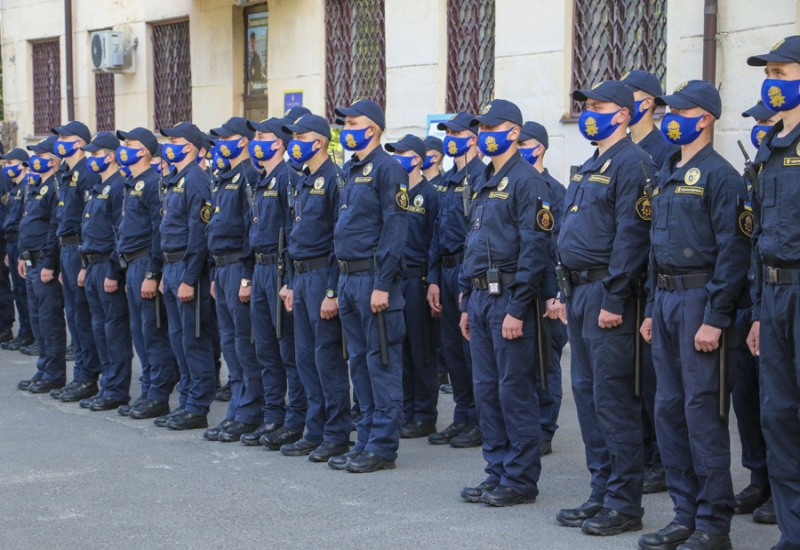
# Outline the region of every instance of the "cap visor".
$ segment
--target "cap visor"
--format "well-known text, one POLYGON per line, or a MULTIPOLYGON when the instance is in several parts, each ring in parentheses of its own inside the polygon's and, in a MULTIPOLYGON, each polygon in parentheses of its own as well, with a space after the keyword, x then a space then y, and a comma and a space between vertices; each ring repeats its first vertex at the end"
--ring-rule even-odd
POLYGON ((284 125, 280 128, 284 133, 291 134, 295 133, 300 134, 309 132, 314 131, 303 126, 297 125, 284 125))
POLYGON ((404 152, 412 150, 411 147, 398 142, 393 143, 387 143, 385 146, 386 151, 390 152, 404 152))
POLYGON ((130 133, 119 130, 117 130, 115 134, 117 138, 121 140, 125 140, 128 139, 129 134, 130 133))
POLYGON ((98 151, 102 149, 102 147, 95 145, 94 145, 90 143, 80 148, 84 151, 87 152, 94 152, 98 151))
POLYGON ((64 127, 52 127, 51 130, 53 134, 58 135, 70 136, 75 135, 73 132, 69 131, 64 127))
POLYGON ((225 137, 237 134, 238 133, 224 126, 212 129, 211 129, 209 133, 214 136, 221 137, 225 137))
POLYGON ((439 122, 436 128, 440 131, 444 131, 448 129, 455 131, 471 130, 472 129, 468 126, 463 125, 452 121, 439 122))
POLYGON ((697 107, 703 107, 692 102, 675 94, 660 96, 654 99, 657 106, 667 106, 678 109, 689 109, 697 107))
POLYGON ((595 90, 575 90, 572 94, 572 98, 577 101, 585 101, 588 99, 593 99, 599 101, 612 103, 617 104, 616 101, 603 94, 599 93, 595 90))
POLYGON ((176 137, 184 137, 182 133, 182 132, 179 131, 173 128, 162 128, 159 130, 162 136, 175 138, 176 137))
POLYGON ((754 106, 742 113, 742 117, 750 117, 761 120, 766 120, 770 118, 777 113, 762 105, 758 105, 754 106))
POLYGON ((346 117, 353 117, 362 116, 362 114, 356 110, 351 108, 337 108, 334 112, 337 117, 345 118, 346 117))
POLYGON ((747 60, 747 64, 750 66, 765 66, 769 62, 776 62, 783 63, 794 62, 798 62, 798 60, 789 58, 775 53, 771 53, 749 57, 747 60))
POLYGON ((482 124, 486 126, 492 127, 501 124, 507 120, 490 115, 486 115, 481 115, 473 119, 470 123, 470 127, 474 128, 482 124))

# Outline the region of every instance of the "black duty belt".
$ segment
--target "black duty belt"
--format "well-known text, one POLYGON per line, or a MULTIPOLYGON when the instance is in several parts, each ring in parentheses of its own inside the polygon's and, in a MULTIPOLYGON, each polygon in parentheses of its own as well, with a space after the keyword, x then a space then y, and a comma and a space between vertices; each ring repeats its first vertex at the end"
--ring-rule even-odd
POLYGON ((43 252, 39 251, 23 251, 22 256, 23 260, 30 261, 37 261, 44 257, 43 252))
POLYGON ((464 257, 464 253, 461 252, 454 255, 445 255, 441 258, 443 266, 449 268, 455 267, 463 262, 464 257))
POLYGON ((18 232, 14 232, 12 233, 8 233, 5 235, 5 239, 7 243, 16 243, 18 240, 18 232))
POLYGON ((764 283, 772 285, 784 285, 793 284, 794 275, 800 277, 800 267, 791 267, 783 268, 768 266, 763 266, 764 283))
POLYGON ((166 263, 175 263, 183 261, 186 253, 186 249, 182 249, 184 250, 180 250, 172 252, 163 252, 163 258, 166 263))
POLYGON ((149 255, 150 251, 149 247, 146 247, 130 253, 126 253, 120 254, 120 258, 122 259, 125 264, 129 264, 135 260, 144 256, 149 255))
POLYGON ((580 271, 569 270, 568 272, 570 283, 573 287, 594 282, 605 278, 610 274, 608 267, 603 267, 593 268, 580 271))
POLYGON ((693 289, 705 287, 709 281, 713 278, 713 272, 696 273, 680 275, 673 275, 658 274, 657 279, 658 288, 663 290, 674 291, 681 289, 693 289))
POLYGON ((269 265, 276 264, 278 260, 278 254, 276 253, 269 254, 259 253, 255 252, 255 262, 260 265, 269 265))
POLYGON ((222 267, 233 264, 237 262, 241 259, 243 255, 244 255, 242 250, 223 255, 214 255, 213 257, 216 267, 222 267))
POLYGON ((79 234, 69 235, 60 237, 59 239, 62 246, 73 245, 81 245, 81 238, 79 234))
POLYGON ((293 261, 294 268, 296 273, 305 273, 325 267, 329 266, 328 256, 324 256, 305 260, 297 260, 293 261))
POLYGON ((407 267, 402 274, 403 279, 426 278, 428 274, 427 263, 423 262, 420 266, 407 267))
POLYGON ((373 263, 372 259, 362 259, 364 260, 344 261, 338 260, 340 272, 346 274, 352 274, 371 270, 373 267, 373 263))
POLYGON ((93 253, 91 254, 85 254, 83 255, 86 260, 89 264, 95 264, 100 263, 106 261, 110 259, 113 253, 93 253))
MULTIPOLYGON (((486 275, 470 279, 473 290, 488 290, 489 286, 488 277, 486 275)), ((510 286, 515 281, 516 273, 510 273, 500 272, 500 281, 502 286, 505 287, 510 286)))

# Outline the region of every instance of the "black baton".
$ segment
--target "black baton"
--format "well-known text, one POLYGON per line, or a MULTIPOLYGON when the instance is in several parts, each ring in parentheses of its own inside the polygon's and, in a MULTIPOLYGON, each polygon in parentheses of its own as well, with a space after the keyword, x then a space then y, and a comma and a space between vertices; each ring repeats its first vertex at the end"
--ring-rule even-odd
POLYGON ((723 328, 721 333, 719 355, 719 415, 721 420, 727 420, 729 412, 729 405, 728 401, 729 395, 727 389, 727 369, 726 358, 727 338, 726 329, 723 328))
POLYGON ((548 387, 546 374, 551 362, 551 352, 552 339, 548 319, 543 318, 542 305, 546 312, 546 305, 538 296, 535 300, 537 323, 537 337, 538 351, 539 367, 540 387, 542 391, 547 391, 548 387))
POLYGON ((156 290, 155 302, 156 314, 156 327, 161 329, 160 301, 160 298, 158 288, 156 290))
POLYGON ((200 337, 200 325, 201 321, 200 317, 201 315, 200 292, 200 281, 198 281, 196 285, 195 293, 196 309, 196 317, 195 336, 198 340, 200 337))
MULTIPOLYGON (((389 359, 384 312, 378 310, 377 315, 380 344, 381 358, 382 364, 385 366, 389 364, 389 359)), ((378 274, 377 267, 377 253, 375 248, 373 251, 373 267, 376 278, 378 274)))
MULTIPOLYGON (((642 397, 642 342, 643 338, 640 331, 637 328, 637 333, 635 336, 635 366, 634 393, 637 398, 642 397)), ((636 301, 636 327, 641 327, 643 322, 642 299, 637 290, 636 301)))
POLYGON ((342 325, 340 321, 341 326, 342 344, 342 349, 343 359, 346 361, 350 360, 349 359, 349 355, 347 349, 347 342, 345 330, 343 324, 342 325))

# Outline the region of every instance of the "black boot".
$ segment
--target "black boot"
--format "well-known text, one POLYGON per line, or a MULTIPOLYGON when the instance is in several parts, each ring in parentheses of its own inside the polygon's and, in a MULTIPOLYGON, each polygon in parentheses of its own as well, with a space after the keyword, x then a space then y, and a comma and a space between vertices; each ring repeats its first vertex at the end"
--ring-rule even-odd
POLYGON ((732 550, 732 546, 730 538, 728 534, 712 534, 704 531, 696 530, 688 540, 677 548, 677 550, 732 550))
POLYGON ((771 489, 769 484, 760 484, 752 483, 735 496, 735 507, 734 514, 748 514, 753 512, 768 501, 771 495, 771 489))
POLYGON ((674 522, 656 532, 643 535, 639 538, 639 546, 640 550, 676 550, 683 542, 687 541, 693 532, 693 529, 674 522))
POLYGON ((582 526, 582 531, 587 534, 602 536, 610 536, 619 534, 630 531, 640 531, 643 527, 641 518, 623 513, 609 508, 603 508, 593 518, 585 520, 582 526))
POLYGON ((777 522, 773 500, 771 496, 770 499, 760 507, 753 512, 753 519, 756 523, 777 525, 777 522))
POLYGON ((667 490, 665 474, 663 466, 655 467, 650 466, 645 472, 643 490, 643 494, 651 494, 663 492, 667 490))
POLYGON ((248 433, 242 435, 240 439, 241 443, 248 446, 258 446, 261 444, 259 440, 263 436, 280 428, 282 424, 274 423, 262 423, 255 431, 248 433))
POLYGON ((603 508, 602 504, 591 500, 574 509, 561 509, 557 514, 556 519, 558 524, 569 527, 581 527, 585 520, 592 518, 603 508))

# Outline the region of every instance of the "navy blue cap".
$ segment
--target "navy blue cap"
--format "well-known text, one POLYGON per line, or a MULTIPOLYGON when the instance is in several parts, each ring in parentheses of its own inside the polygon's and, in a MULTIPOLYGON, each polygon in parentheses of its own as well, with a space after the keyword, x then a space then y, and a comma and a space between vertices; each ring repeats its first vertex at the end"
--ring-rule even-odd
POLYGON ((443 146, 443 142, 440 138, 433 136, 427 136, 424 140, 424 144, 426 148, 426 152, 432 150, 444 155, 443 146))
POLYGON ((209 130, 211 135, 217 137, 226 137, 234 135, 239 135, 253 140, 254 134, 253 130, 249 127, 245 118, 241 117, 232 117, 220 127, 209 130))
POLYGON ((52 128, 53 134, 65 136, 77 136, 82 139, 88 144, 91 140, 91 133, 86 125, 79 121, 70 121, 64 126, 52 128))
POLYGON ((27 146, 27 149, 37 154, 46 153, 54 154, 54 147, 55 141, 59 138, 55 135, 52 135, 41 141, 36 144, 27 146))
POLYGON ((29 159, 29 154, 24 150, 20 148, 14 148, 7 153, 1 156, 2 160, 18 160, 26 163, 29 159))
POLYGON ((284 118, 285 123, 282 125, 281 130, 286 133, 299 133, 314 132, 323 136, 330 140, 331 136, 330 126, 322 116, 311 114, 307 114, 299 117, 293 122, 289 122, 288 116, 284 118))
POLYGON ((156 156, 160 150, 158 141, 155 135, 148 129, 141 127, 137 127, 128 132, 117 130, 116 133, 117 138, 121 140, 132 140, 141 142, 142 144, 152 156, 156 156))
POLYGON ((800 63, 800 36, 795 35, 782 39, 772 47, 769 53, 761 55, 752 56, 747 59, 747 64, 751 66, 764 66, 769 62, 777 62, 781 63, 794 62, 800 63))
POLYGON ((113 132, 103 131, 105 132, 99 132, 91 142, 80 149, 90 153, 98 151, 102 149, 107 149, 115 152, 120 147, 120 141, 113 132))
POLYGON ((650 72, 642 70, 633 70, 623 76, 621 81, 637 90, 644 92, 654 97, 661 96, 664 92, 661 83, 657 76, 650 72))
POLYGON ((348 116, 352 117, 365 116, 378 125, 382 131, 385 127, 385 115, 383 110, 376 102, 366 99, 355 101, 350 107, 335 108, 335 115, 343 119, 348 116))
POLYGON ((628 109, 630 115, 633 116, 635 103, 632 88, 622 81, 614 80, 607 80, 596 85, 590 90, 576 90, 572 92, 572 98, 577 101, 585 101, 590 98, 598 101, 609 102, 628 109))
POLYGON ((215 145, 216 141, 211 139, 209 135, 204 132, 202 134, 203 138, 202 143, 202 148, 206 150, 206 157, 210 153, 211 147, 215 145))
POLYGON ((392 143, 388 143, 384 146, 386 150, 391 153, 396 152, 401 152, 412 151, 419 156, 424 162, 427 149, 422 139, 412 134, 407 134, 399 141, 392 143))
POLYGON ((772 110, 765 105, 760 98, 757 103, 742 113, 742 117, 751 117, 758 120, 767 120, 778 113, 772 110))
POLYGON ((199 150, 204 147, 204 134, 197 126, 190 122, 181 122, 170 128, 161 128, 160 132, 164 137, 181 138, 185 139, 199 150))
POLYGON ((291 133, 288 133, 283 130, 283 126, 290 121, 285 118, 280 118, 272 117, 261 122, 249 121, 247 123, 250 128, 255 131, 275 134, 283 143, 284 147, 288 147, 288 144, 292 137, 291 133))
POLYGON ((448 129, 452 131, 458 132, 466 130, 473 131, 473 130, 470 126, 475 117, 471 113, 461 112, 451 116, 449 120, 438 123, 437 130, 444 131, 448 129))
POLYGON ((311 113, 310 109, 303 106, 297 106, 289 109, 285 112, 283 117, 291 120, 295 120, 303 116, 311 113))
POLYGON ((530 139, 535 139, 544 146, 545 150, 549 148, 549 137, 546 128, 542 125, 536 122, 528 121, 522 127, 518 141, 524 141, 530 139))
POLYGON ((507 121, 522 127, 523 123, 523 119, 520 109, 512 102, 502 99, 494 99, 482 109, 481 114, 475 117, 469 126, 476 127, 480 124, 488 126, 495 126, 507 121))
POLYGON ((678 109, 688 109, 699 107, 705 110, 719 120, 722 110, 721 99, 718 91, 711 83, 700 80, 692 80, 679 84, 675 89, 673 94, 660 96, 654 99, 657 106, 667 106, 678 109))

